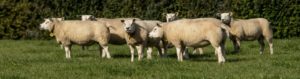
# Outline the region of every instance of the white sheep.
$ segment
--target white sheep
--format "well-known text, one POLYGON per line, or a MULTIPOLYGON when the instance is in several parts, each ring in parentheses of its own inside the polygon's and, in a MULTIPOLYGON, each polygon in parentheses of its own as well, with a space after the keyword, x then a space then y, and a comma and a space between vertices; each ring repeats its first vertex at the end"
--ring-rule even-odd
POLYGON ((143 56, 143 52, 144 48, 147 44, 148 40, 148 32, 146 28, 144 28, 148 25, 145 22, 141 21, 135 21, 135 19, 130 20, 126 19, 128 20, 120 20, 123 24, 123 31, 124 29, 126 33, 125 34, 125 39, 127 43, 127 44, 130 48, 131 56, 131 62, 135 61, 134 60, 134 46, 137 50, 138 54, 138 60, 141 60, 143 56))
POLYGON ((176 48, 178 61, 183 61, 183 57, 182 55, 186 47, 194 47, 192 48, 204 47, 210 44, 215 48, 215 53, 217 53, 219 63, 224 63, 225 61, 225 56, 224 58, 225 53, 224 48, 226 37, 227 37, 225 32, 223 28, 221 28, 222 22, 208 20, 198 19, 180 19, 182 20, 178 20, 166 23, 158 24, 157 25, 150 33, 149 37, 154 38, 159 38, 172 43, 176 48))
POLYGON ((264 43, 264 38, 269 44, 270 50, 270 54, 273 54, 273 46, 272 41, 273 33, 268 20, 264 18, 243 19, 234 20, 232 17, 233 13, 229 12, 231 13, 222 13, 220 14, 221 18, 221 21, 229 26, 230 26, 230 31, 229 29, 230 35, 230 39, 232 40, 234 47, 235 51, 233 52, 239 52, 240 50, 240 41, 244 41, 242 40, 249 41, 258 40, 258 41, 260 45, 260 54, 262 54, 263 53, 265 44, 264 43))
MULTIPOLYGON (((161 39, 158 39, 148 38, 147 47, 147 59, 151 59, 152 57, 151 53, 153 52, 152 48, 154 47, 157 48, 158 52, 158 55, 162 57, 165 56, 166 48, 165 48, 161 39)), ((147 30, 148 34, 156 25, 157 24, 163 23, 161 21, 155 20, 142 20, 146 25, 147 26, 142 26, 147 30)))
MULTIPOLYGON (((110 43, 114 44, 118 43, 116 44, 124 44, 126 43, 124 33, 126 33, 124 29, 123 30, 122 22, 121 24, 120 20, 131 20, 133 19, 140 21, 142 20, 138 18, 116 18, 112 19, 104 18, 95 18, 94 16, 90 15, 86 15, 81 17, 85 20, 95 20, 99 21, 106 22, 111 30, 110 29, 111 36, 110 43)), ((156 47, 160 56, 162 56, 163 55, 165 51, 160 40, 153 39, 149 39, 148 41, 147 50, 147 58, 149 59, 153 58, 151 56, 152 50, 153 52, 152 47, 156 47)), ((149 32, 155 27, 157 23, 163 23, 157 20, 143 20, 146 24, 147 26, 144 28, 149 32)), ((129 51, 133 51, 135 50, 131 50, 129 51)))
POLYGON ((167 13, 166 16, 166 21, 169 22, 176 20, 179 13, 177 12, 175 13, 167 13))
MULTIPOLYGON (((108 25, 108 26, 110 29, 111 36, 110 41, 111 44, 115 44, 119 45, 122 44, 126 44, 125 36, 124 34, 126 33, 124 29, 123 30, 123 25, 121 21, 119 20, 130 20, 135 19, 135 21, 145 21, 143 22, 147 25, 146 26, 142 26, 149 32, 155 27, 157 23, 162 23, 161 21, 155 20, 142 20, 138 18, 116 18, 112 19, 106 18, 95 18, 94 16, 90 15, 86 15, 82 18, 85 20, 90 20, 106 22, 108 25)), ((158 48, 157 49, 158 51, 158 55, 163 56, 165 51, 160 40, 154 39, 149 39, 146 48, 147 46, 147 58, 149 59, 153 58, 151 56, 152 50, 153 52, 152 47, 158 48)), ((134 52, 134 49, 130 49, 131 52, 134 52)))
POLYGON ((81 20, 83 21, 87 21, 96 20, 96 18, 92 15, 81 15, 81 20))
MULTIPOLYGON (((169 22, 176 20, 177 20, 179 13, 177 12, 175 13, 167 13, 166 16, 166 21, 169 22)), ((203 55, 203 49, 201 48, 194 48, 193 50, 193 54, 196 54, 197 53, 197 49, 201 55, 202 53, 203 55)), ((188 49, 186 49, 184 55, 185 58, 189 58, 188 53, 188 49)), ((168 47, 173 47, 170 45, 168 45, 168 47)))
MULTIPOLYGON (((60 21, 64 21, 64 17, 60 17, 62 18, 50 18, 53 20, 60 21)), ((49 36, 54 37, 54 34, 52 33, 49 34, 51 35, 49 36)), ((62 44, 60 44, 61 49, 63 49, 64 48, 62 44)))
POLYGON ((71 58, 71 48, 72 44, 85 45, 90 45, 94 43, 98 43, 99 45, 100 53, 103 49, 102 55, 103 59, 106 55, 107 58, 111 58, 108 49, 109 34, 109 30, 106 26, 106 24, 102 22, 90 21, 58 21, 50 19, 45 19, 45 21, 44 22, 40 24, 40 29, 46 30, 49 31, 54 34, 54 35, 59 43, 63 45, 66 53, 66 58, 69 59, 71 58))

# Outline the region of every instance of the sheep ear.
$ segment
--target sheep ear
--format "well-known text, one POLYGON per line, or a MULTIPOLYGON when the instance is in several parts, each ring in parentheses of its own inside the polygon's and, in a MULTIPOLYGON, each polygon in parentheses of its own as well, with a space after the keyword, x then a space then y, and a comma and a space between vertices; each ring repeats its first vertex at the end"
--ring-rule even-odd
POLYGON ((166 16, 166 13, 162 13, 162 16, 166 16))
POLYGON ((161 25, 159 23, 155 24, 159 27, 161 27, 161 25))
POLYGON ((232 16, 233 14, 233 12, 229 12, 229 15, 232 16))
POLYGON ((134 23, 136 19, 133 19, 133 23, 134 23))
POLYGON ((61 16, 62 20, 66 20, 64 19, 66 18, 62 17, 61 16))
POLYGON ((179 12, 177 12, 176 11, 175 16, 178 16, 179 14, 179 12))
POLYGON ((126 22, 124 21, 126 20, 121 20, 122 23, 126 22))
POLYGON ((52 22, 53 22, 53 19, 51 18, 48 19, 52 22))
POLYGON ((221 13, 216 13, 216 16, 219 17, 221 16, 221 13))

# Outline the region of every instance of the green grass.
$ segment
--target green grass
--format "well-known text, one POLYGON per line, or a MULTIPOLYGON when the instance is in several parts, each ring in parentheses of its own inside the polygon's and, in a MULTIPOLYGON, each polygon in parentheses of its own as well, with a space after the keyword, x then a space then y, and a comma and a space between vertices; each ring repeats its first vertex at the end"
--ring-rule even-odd
MULTIPOLYGON (((72 59, 70 60, 66 59, 65 56, 64 50, 60 49, 59 45, 53 40, 0 40, 0 79, 78 79, 97 79, 101 78, 106 79, 160 79, 175 79, 179 78, 184 79, 300 79, 300 44, 299 46, 300 39, 296 38, 291 39, 278 39, 274 40, 274 55, 270 55, 268 45, 266 45, 266 49, 263 55, 259 55, 259 45, 257 41, 249 42, 242 42, 241 52, 237 54, 227 54, 226 57, 227 60, 225 64, 218 64, 216 57, 211 46, 205 47, 204 50, 205 54, 203 55, 195 54, 197 55, 191 55, 191 58, 182 62, 177 61, 174 49, 170 49, 167 58, 159 58, 156 54, 156 50, 154 51, 152 60, 143 59, 143 60, 139 62, 135 58, 135 62, 131 63, 129 50, 126 45, 120 46, 111 45, 109 49, 113 58, 114 59, 101 59, 96 45, 89 47, 89 50, 81 50, 81 46, 73 46, 73 52, 71 53, 72 59)), ((226 45, 227 53, 233 50, 231 42, 227 41, 226 45)))

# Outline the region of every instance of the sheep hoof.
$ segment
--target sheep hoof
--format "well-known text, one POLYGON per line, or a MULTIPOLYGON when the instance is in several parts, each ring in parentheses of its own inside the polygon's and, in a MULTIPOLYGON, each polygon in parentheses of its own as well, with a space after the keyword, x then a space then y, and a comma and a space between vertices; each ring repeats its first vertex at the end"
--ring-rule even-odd
POLYGON ((230 53, 235 54, 239 53, 239 51, 233 51, 230 53))
POLYGON ((260 52, 260 55, 264 54, 262 53, 264 52, 260 52))
POLYGON ((159 57, 163 58, 167 58, 169 56, 166 55, 162 55, 159 57))
POLYGON ((151 57, 147 57, 147 59, 151 60, 153 58, 151 57))
POLYGON ((218 61, 219 64, 224 64, 226 62, 224 61, 218 61))

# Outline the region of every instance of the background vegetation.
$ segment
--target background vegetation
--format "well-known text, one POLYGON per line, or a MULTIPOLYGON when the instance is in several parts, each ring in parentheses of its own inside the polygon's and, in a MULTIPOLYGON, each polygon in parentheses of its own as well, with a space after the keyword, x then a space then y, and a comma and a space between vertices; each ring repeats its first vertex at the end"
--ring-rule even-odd
POLYGON ((179 17, 184 18, 215 17, 216 12, 227 12, 231 11, 234 12, 234 17, 237 18, 243 19, 260 17, 267 18, 270 22, 274 29, 274 36, 277 38, 281 38, 296 37, 300 36, 299 18, 300 14, 300 0, 0 0, 0 39, 45 39, 49 38, 48 32, 40 31, 38 28, 39 24, 43 21, 43 18, 54 17, 64 17, 67 19, 79 19, 79 15, 86 14, 90 14, 99 17, 113 18, 118 17, 136 17, 144 19, 155 19, 165 21, 164 17, 161 13, 174 12, 179 12, 179 17))

